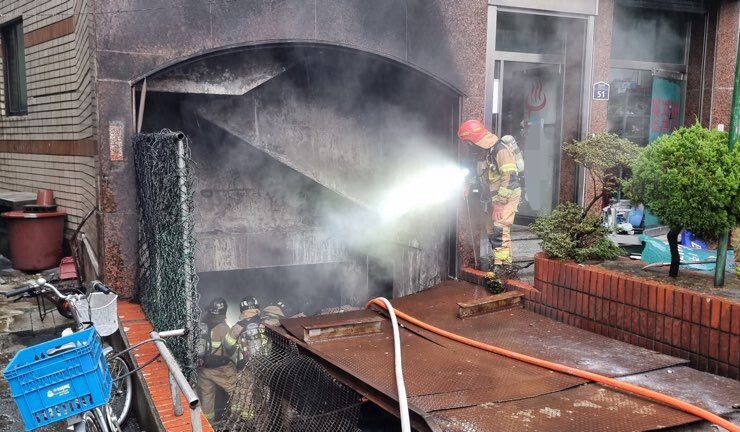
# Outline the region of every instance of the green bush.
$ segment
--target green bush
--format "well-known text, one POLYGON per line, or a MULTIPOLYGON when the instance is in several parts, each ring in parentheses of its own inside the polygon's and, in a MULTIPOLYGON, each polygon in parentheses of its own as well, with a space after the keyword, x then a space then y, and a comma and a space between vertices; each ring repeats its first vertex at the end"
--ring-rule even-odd
POLYGON ((570 259, 580 262, 588 260, 611 260, 621 255, 621 250, 605 237, 607 233, 606 229, 601 225, 601 221, 598 217, 591 215, 582 215, 583 208, 573 202, 560 205, 548 215, 538 218, 529 228, 541 239, 543 251, 550 257, 560 259, 570 259))
POLYGON ((625 191, 633 201, 642 202, 668 226, 677 230, 685 228, 710 238, 716 237, 717 233, 730 229, 740 221, 740 147, 736 146, 731 153, 727 145, 727 133, 707 129, 697 124, 689 128, 682 128, 659 138, 646 148, 632 168, 632 177, 625 185, 625 191))
POLYGON ((629 169, 639 156, 641 151, 640 147, 628 140, 611 133, 596 133, 581 141, 574 141, 569 144, 564 144, 563 149, 574 161, 585 168, 586 175, 590 178, 595 195, 592 200, 584 209, 584 213, 588 213, 592 206, 603 199, 609 197, 622 186, 621 174, 629 169))

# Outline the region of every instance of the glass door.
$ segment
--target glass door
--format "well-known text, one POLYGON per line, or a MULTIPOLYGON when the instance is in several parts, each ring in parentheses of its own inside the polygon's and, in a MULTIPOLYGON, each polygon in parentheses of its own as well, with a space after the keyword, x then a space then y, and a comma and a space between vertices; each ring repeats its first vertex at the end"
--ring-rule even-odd
POLYGON ((500 93, 499 106, 493 119, 494 126, 499 136, 510 135, 514 136, 523 153, 525 164, 523 195, 518 215, 518 223, 528 223, 538 216, 551 212, 558 203, 559 187, 560 155, 562 142, 563 68, 562 64, 553 64, 517 61, 497 61, 496 71, 500 81, 500 93))
POLYGON ((667 134, 679 128, 683 123, 681 113, 681 103, 683 99, 683 85, 682 81, 668 77, 661 76, 654 73, 651 98, 650 127, 649 141, 652 142, 663 134, 667 134))

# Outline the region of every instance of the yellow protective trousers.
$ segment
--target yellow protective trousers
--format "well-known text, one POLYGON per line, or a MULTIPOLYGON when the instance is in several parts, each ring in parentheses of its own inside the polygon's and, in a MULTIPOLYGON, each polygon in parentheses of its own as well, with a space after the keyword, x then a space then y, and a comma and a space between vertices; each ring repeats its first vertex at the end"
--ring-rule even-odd
POLYGON ((235 365, 230 362, 225 365, 214 368, 200 368, 198 371, 198 381, 199 393, 203 412, 207 419, 212 420, 215 415, 215 404, 217 387, 223 389, 229 397, 232 395, 237 379, 237 373, 235 365))
POLYGON ((501 219, 497 220, 493 220, 493 210, 487 221, 486 228, 494 259, 494 265, 508 264, 512 264, 511 237, 511 226, 513 225, 520 200, 520 196, 516 196, 509 199, 503 206, 503 211, 501 219))

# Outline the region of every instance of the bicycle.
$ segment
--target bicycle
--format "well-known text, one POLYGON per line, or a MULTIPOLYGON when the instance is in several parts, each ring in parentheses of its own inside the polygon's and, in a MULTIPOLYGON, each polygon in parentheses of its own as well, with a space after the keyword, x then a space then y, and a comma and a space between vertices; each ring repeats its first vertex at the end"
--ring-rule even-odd
MULTIPOLYGON (((27 430, 66 419, 76 432, 87 431, 100 432, 119 431, 130 409, 132 396, 131 369, 126 361, 109 345, 102 342, 102 337, 114 333, 118 329, 117 313, 109 308, 117 300, 117 295, 111 290, 99 281, 92 281, 84 294, 64 294, 41 277, 25 286, 4 293, 6 297, 26 296, 31 297, 46 296, 50 294, 60 302, 69 311, 74 323, 74 327, 65 329, 60 338, 25 349, 18 353, 6 370, 6 377, 12 386, 13 366, 17 359, 29 356, 30 364, 22 366, 28 373, 29 367, 35 367, 33 360, 39 363, 53 359, 56 364, 37 366, 49 368, 58 367, 64 361, 74 360, 71 353, 69 359, 62 358, 64 351, 73 351, 81 346, 90 347, 98 346, 106 367, 100 367, 96 370, 87 371, 109 391, 107 395, 96 394, 81 399, 77 398, 68 403, 24 417, 27 430), (107 303, 106 307, 92 307, 100 296, 104 296, 107 303), (95 405, 81 413, 77 414, 80 409, 95 405), (23 353, 35 348, 34 352, 23 353)), ((48 390, 48 398, 53 399, 57 390, 63 396, 73 390, 69 383, 48 390)), ((56 375, 64 375, 67 370, 58 370, 56 375)), ((87 354, 95 348, 85 348, 87 354)), ((22 414, 27 407, 23 407, 19 404, 22 414)), ((34 384, 25 383, 27 387, 34 384)))
MULTIPOLYGON (((78 331, 83 328, 85 321, 91 321, 95 325, 99 335, 105 338, 118 330, 117 314, 115 308, 110 308, 115 302, 117 298, 113 292, 102 293, 106 298, 102 299, 102 305, 96 305, 97 299, 94 293, 88 294, 82 290, 67 292, 59 289, 45 281, 41 284, 42 279, 30 283, 24 287, 5 293, 6 297, 23 296, 54 299, 57 309, 66 311, 66 316, 75 320, 74 331, 78 331), (75 306, 82 305, 76 311, 82 311, 82 317, 71 308, 73 301, 75 306), (97 316, 93 319, 93 315, 105 315, 104 321, 97 316)), ((131 368, 130 363, 123 357, 119 355, 109 343, 103 343, 103 352, 108 362, 109 370, 113 378, 110 404, 119 423, 123 425, 127 418, 130 410, 133 394, 133 388, 130 374, 131 368)), ((104 287, 100 282, 94 281, 91 285, 98 284, 104 287)))

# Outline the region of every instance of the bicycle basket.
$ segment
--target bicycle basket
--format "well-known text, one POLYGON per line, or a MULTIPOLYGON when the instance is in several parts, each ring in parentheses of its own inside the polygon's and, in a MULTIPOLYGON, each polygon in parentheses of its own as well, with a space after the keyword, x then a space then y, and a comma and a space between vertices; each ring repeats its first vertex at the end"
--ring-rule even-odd
POLYGON ((12 395, 17 405, 27 431, 60 421, 107 403, 110 397, 112 381, 99 337, 93 327, 79 332, 26 348, 18 352, 5 369, 4 376, 9 383, 12 395))
POLYGON ((106 294, 98 292, 94 292, 86 299, 75 301, 75 305, 78 311, 81 322, 91 322, 101 336, 105 337, 114 333, 118 330, 117 299, 117 295, 112 293, 106 294))

